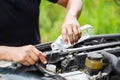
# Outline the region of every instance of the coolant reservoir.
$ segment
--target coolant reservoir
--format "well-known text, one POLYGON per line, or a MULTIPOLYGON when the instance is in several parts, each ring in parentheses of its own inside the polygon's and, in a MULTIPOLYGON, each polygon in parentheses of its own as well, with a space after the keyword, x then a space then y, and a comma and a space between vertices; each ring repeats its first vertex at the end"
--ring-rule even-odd
POLYGON ((47 64, 46 67, 46 69, 52 72, 56 72, 56 65, 51 64, 47 64))
POLYGON ((98 72, 102 69, 103 63, 102 57, 103 58, 102 54, 99 54, 95 52, 91 52, 93 53, 88 53, 88 55, 85 61, 85 63, 86 69, 85 67, 86 72, 90 75, 94 75, 98 74, 98 72))

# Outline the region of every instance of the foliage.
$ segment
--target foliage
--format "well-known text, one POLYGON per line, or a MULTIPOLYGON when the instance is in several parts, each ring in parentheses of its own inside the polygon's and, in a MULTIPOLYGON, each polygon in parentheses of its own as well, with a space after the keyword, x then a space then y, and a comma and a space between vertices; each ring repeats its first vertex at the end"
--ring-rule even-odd
MULTIPOLYGON (((81 15, 78 20, 81 26, 85 24, 91 24, 94 28, 94 32, 95 30, 94 34, 106 34, 119 33, 120 31, 120 19, 119 21, 120 15, 120 5, 118 5, 113 1, 115 0, 83 0, 83 7, 81 15)), ((65 13, 65 9, 56 4, 54 6, 54 4, 44 0, 42 0, 42 2, 40 8, 41 10, 40 14, 40 18, 39 22, 41 34, 42 42, 47 42, 54 41, 57 37, 58 36, 60 35, 61 31, 61 26, 64 19, 65 13)))

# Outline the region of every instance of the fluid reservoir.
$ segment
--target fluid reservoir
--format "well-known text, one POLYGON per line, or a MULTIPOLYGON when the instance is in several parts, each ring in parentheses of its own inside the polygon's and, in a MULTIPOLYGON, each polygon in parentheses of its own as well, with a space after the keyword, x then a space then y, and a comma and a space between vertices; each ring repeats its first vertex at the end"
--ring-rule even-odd
POLYGON ((88 53, 88 55, 85 61, 85 67, 86 65, 85 71, 88 72, 86 73, 90 75, 94 75, 98 74, 98 72, 102 69, 103 63, 103 58, 102 54, 101 54, 95 52, 91 52, 93 53, 88 53))

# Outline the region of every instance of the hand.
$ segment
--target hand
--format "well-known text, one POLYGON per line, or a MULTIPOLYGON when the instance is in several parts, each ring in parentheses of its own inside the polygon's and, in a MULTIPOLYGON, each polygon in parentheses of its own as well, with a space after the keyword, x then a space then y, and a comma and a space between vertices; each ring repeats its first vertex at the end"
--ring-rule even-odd
POLYGON ((14 47, 10 48, 10 53, 9 51, 10 55, 9 53, 9 59, 10 57, 12 61, 21 63, 22 64, 26 66, 34 65, 38 60, 41 60, 42 63, 46 64, 46 62, 47 62, 45 58, 45 54, 44 54, 38 50, 33 46, 31 45, 27 45, 29 46, 18 47, 14 47))
POLYGON ((67 17, 69 16, 67 16, 64 21, 62 27, 62 35, 65 43, 67 44, 68 43, 68 39, 69 39, 71 44, 74 44, 75 43, 80 39, 81 35, 80 26, 77 20, 78 19, 72 16, 67 17))

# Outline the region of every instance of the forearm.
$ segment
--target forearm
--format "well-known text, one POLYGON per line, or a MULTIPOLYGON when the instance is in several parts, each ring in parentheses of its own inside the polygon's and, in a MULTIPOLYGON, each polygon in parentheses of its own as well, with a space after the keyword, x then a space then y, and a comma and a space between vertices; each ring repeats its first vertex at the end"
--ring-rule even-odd
POLYGON ((82 0, 68 0, 67 7, 66 6, 67 11, 66 16, 72 16, 76 18, 78 18, 81 12, 82 8, 82 0))
POLYGON ((5 46, 0 46, 0 60, 11 60, 9 58, 9 54, 7 53, 9 53, 8 49, 9 51, 9 47, 5 46))
POLYGON ((58 4, 63 6, 66 7, 66 16, 75 16, 73 17, 78 18, 81 12, 82 8, 82 0, 58 0, 57 4, 58 2, 58 4))

